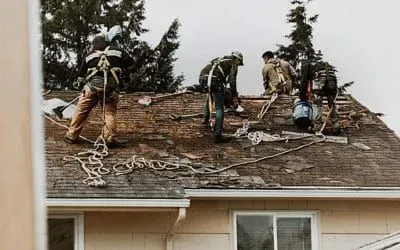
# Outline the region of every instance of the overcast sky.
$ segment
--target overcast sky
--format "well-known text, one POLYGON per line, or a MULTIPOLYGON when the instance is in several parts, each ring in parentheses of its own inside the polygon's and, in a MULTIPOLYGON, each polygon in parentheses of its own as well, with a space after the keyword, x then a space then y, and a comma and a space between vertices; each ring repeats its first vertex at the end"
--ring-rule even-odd
MULTIPOLYGON (((211 59, 238 50, 244 54, 244 66, 239 69, 238 80, 238 90, 240 94, 261 94, 263 90, 261 75, 261 54, 267 50, 277 50, 275 44, 287 44, 288 40, 283 37, 291 31, 290 25, 286 23, 286 16, 291 6, 289 0, 146 0, 146 20, 143 25, 151 31, 142 37, 151 44, 156 45, 173 20, 178 17, 181 21, 180 36, 181 46, 177 52, 176 73, 183 73, 187 79, 184 85, 197 84, 199 71, 211 59)), ((355 83, 348 92, 373 111, 386 114, 383 120, 400 135, 400 99, 399 95, 400 85, 399 69, 400 47, 400 16, 398 12, 400 8, 400 0, 371 1, 349 0, 314 0, 309 6, 309 14, 320 14, 318 23, 314 25, 314 48, 322 50, 326 59, 338 68, 339 84, 354 80, 355 83)))

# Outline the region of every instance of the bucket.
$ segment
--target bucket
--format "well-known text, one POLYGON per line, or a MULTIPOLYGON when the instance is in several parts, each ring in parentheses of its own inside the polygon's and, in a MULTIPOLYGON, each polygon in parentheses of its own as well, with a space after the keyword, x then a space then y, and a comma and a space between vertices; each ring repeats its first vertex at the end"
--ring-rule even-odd
POLYGON ((296 102, 293 108, 293 115, 294 123, 300 128, 305 129, 311 126, 312 122, 312 107, 305 101, 296 102))

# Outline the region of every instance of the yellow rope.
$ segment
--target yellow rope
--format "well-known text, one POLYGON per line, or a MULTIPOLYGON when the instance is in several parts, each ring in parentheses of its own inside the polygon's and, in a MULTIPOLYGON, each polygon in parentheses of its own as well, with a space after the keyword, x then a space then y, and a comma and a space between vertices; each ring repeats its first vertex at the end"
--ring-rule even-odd
POLYGON ((261 109, 259 114, 258 114, 257 118, 261 120, 265 115, 269 109, 272 104, 273 103, 277 100, 278 96, 277 92, 274 92, 271 97, 270 100, 265 103, 264 104, 261 109))

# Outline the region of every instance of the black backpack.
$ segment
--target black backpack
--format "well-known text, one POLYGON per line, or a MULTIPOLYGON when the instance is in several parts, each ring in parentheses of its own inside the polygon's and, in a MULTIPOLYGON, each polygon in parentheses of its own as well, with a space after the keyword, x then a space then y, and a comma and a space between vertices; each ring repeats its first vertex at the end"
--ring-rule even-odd
POLYGON ((337 90, 337 83, 336 70, 332 66, 325 62, 320 62, 322 63, 318 63, 315 65, 315 69, 313 72, 313 79, 321 82, 322 80, 324 83, 323 92, 326 94, 335 94, 337 90))

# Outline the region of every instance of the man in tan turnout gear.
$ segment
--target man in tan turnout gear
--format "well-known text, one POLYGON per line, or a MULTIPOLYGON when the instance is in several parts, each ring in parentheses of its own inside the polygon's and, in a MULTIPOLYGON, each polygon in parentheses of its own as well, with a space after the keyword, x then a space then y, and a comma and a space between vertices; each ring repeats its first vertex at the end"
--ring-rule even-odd
MULTIPOLYGON (((74 114, 68 131, 65 138, 68 143, 76 143, 86 121, 92 109, 99 103, 104 107, 104 121, 103 136, 108 146, 111 147, 117 146, 116 136, 117 130, 117 122, 116 118, 119 90, 119 83, 118 74, 121 68, 127 67, 132 65, 133 61, 126 53, 116 46, 113 40, 107 41, 105 37, 100 35, 95 37, 93 41, 92 49, 83 61, 79 73, 78 83, 84 83, 86 79, 88 81, 83 88, 77 107, 74 114)), ((117 39, 119 34, 114 35, 113 39, 117 39)))
POLYGON ((264 95, 272 95, 273 93, 282 94, 280 93, 290 94, 292 87, 293 82, 296 76, 295 69, 287 61, 280 59, 274 57, 272 51, 266 51, 262 56, 265 63, 262 70, 263 82, 264 88, 265 90, 264 95))

